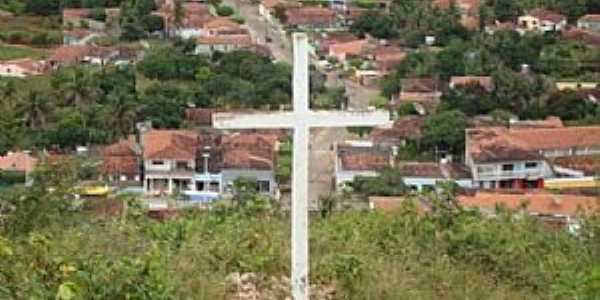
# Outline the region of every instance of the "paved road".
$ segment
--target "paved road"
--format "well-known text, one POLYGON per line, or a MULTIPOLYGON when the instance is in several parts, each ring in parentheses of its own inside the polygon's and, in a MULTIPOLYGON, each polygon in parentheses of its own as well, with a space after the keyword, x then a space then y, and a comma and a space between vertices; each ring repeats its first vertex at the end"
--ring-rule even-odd
POLYGON ((245 20, 247 26, 252 36, 256 39, 259 44, 265 44, 270 48, 275 59, 279 61, 283 61, 292 64, 291 49, 287 40, 280 30, 267 22, 259 15, 258 9, 258 5, 248 3, 247 1, 233 0, 224 0, 223 3, 230 6, 234 7, 245 20), (273 42, 266 43, 266 38, 267 36, 271 38, 273 42))
MULTIPOLYGON (((329 195, 333 190, 335 155, 332 150, 334 144, 346 140, 351 136, 345 128, 319 128, 311 130, 309 161, 309 202, 312 209, 318 208, 318 200, 321 195, 329 195)), ((245 19, 249 30, 259 43, 264 43, 269 47, 277 60, 292 64, 291 44, 283 34, 261 18, 258 13, 258 6, 237 0, 224 0, 225 4, 235 7, 245 19), (271 38, 273 42, 265 43, 267 35, 271 38)), ((345 84, 349 100, 349 107, 355 109, 363 109, 367 107, 370 99, 377 95, 377 91, 373 89, 367 89, 349 80, 337 79, 337 72, 329 72, 327 78, 326 86, 331 87, 345 84)), ((283 195, 283 206, 289 205, 289 195, 283 195)))

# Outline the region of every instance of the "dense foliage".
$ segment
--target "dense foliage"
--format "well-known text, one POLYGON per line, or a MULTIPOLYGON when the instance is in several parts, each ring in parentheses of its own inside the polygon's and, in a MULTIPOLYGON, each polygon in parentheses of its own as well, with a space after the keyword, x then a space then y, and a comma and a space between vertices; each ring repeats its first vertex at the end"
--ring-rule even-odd
POLYGON ((12 149, 21 149, 49 147, 72 148, 78 145, 107 143, 132 132, 136 121, 151 120, 156 128, 179 128, 185 126, 184 113, 186 107, 272 108, 276 109, 291 102, 291 70, 289 66, 281 63, 274 64, 268 59, 250 52, 236 52, 220 55, 212 61, 205 57, 186 54, 186 43, 182 42, 178 47, 159 47, 149 51, 137 67, 138 72, 130 67, 100 67, 88 66, 66 67, 49 75, 26 81, 21 79, 0 79, 0 103, 3 113, 0 117, 0 153, 12 149))
MULTIPOLYGON (((244 205, 231 207, 220 206, 209 212, 197 211, 181 212, 173 219, 155 221, 144 216, 133 198, 95 200, 85 205, 83 211, 76 207, 69 188, 73 182, 72 165, 65 163, 41 169, 36 175, 37 183, 32 189, 6 192, 0 196, 0 206, 3 216, 0 231, 0 298, 17 299, 29 298, 86 299, 223 299, 233 291, 226 277, 235 272, 251 272, 258 275, 260 289, 268 289, 268 279, 289 274, 289 218, 273 208, 266 199, 248 194, 244 205), (123 210, 113 209, 121 204, 128 203, 123 210)), ((311 281, 320 285, 333 285, 337 299, 456 299, 475 298, 498 299, 537 299, 560 298, 594 299, 600 292, 598 283, 600 268, 600 219, 592 218, 585 222, 577 236, 561 231, 552 231, 528 217, 517 217, 501 209, 496 218, 488 219, 474 212, 462 211, 449 202, 433 198, 431 213, 423 214, 409 201, 401 208, 389 214, 356 211, 335 213, 311 220, 311 281)))

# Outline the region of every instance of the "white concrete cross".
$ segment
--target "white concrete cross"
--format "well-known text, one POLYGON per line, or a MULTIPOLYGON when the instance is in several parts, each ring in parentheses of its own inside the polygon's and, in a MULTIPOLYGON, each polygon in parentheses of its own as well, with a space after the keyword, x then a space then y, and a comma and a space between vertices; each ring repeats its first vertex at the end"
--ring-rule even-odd
POLYGON ((376 111, 312 111, 309 107, 309 67, 308 42, 306 34, 296 32, 293 36, 294 48, 293 100, 293 111, 242 114, 230 113, 218 113, 213 118, 214 128, 229 129, 259 129, 288 128, 293 129, 293 159, 292 182, 292 218, 291 222, 292 266, 291 270, 292 294, 295 300, 307 300, 309 286, 308 277, 309 259, 308 234, 308 192, 309 128, 314 127, 334 127, 373 126, 385 124, 390 120, 389 112, 380 110, 376 111))

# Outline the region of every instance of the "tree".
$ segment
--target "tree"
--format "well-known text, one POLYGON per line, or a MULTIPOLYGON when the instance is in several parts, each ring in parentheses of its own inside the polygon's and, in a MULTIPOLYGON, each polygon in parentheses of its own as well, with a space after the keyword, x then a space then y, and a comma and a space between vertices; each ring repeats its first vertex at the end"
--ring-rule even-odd
POLYGON ((225 5, 219 5, 216 10, 216 11, 219 16, 223 16, 227 17, 233 15, 235 12, 233 8, 229 6, 225 5))
POLYGON ((459 110, 470 117, 482 114, 487 114, 496 109, 500 108, 499 103, 494 101, 491 94, 483 87, 477 83, 474 83, 463 86, 459 86, 452 89, 442 97, 442 109, 452 110, 453 109, 459 110))
POLYGON ((43 93, 35 90, 30 90, 20 101, 17 109, 30 130, 36 130, 42 128, 46 125, 47 121, 47 115, 50 109, 50 99, 49 95, 43 93))
POLYGON ((449 110, 427 117, 425 121, 423 130, 424 132, 423 141, 432 148, 437 147, 449 150, 454 153, 458 153, 463 149, 465 136, 465 130, 467 123, 466 116, 461 112, 457 110, 449 110))
POLYGON ((81 109, 86 109, 92 104, 96 102, 101 92, 98 84, 97 75, 87 68, 81 67, 75 67, 64 69, 51 78, 51 85, 56 89, 60 96, 60 98, 64 100, 64 105, 77 107, 81 109))
POLYGON ((388 168, 382 171, 377 177, 369 177, 355 176, 351 184, 354 191, 365 196, 397 196, 404 195, 408 190, 398 169, 388 168))
POLYGON ((164 23, 164 19, 160 16, 152 15, 148 15, 141 18, 141 23, 145 31, 151 33, 158 32, 164 30, 165 25, 164 23))
POLYGON ((350 30, 354 33, 359 35, 370 34, 376 38, 384 39, 388 39, 393 38, 397 36, 397 32, 396 25, 392 17, 387 15, 375 13, 368 13, 361 16, 351 25, 350 30))
POLYGON ((25 7, 24 9, 26 13, 45 16, 57 14, 59 13, 60 0, 25 0, 25 7))
POLYGON ((153 125, 158 128, 179 128, 183 121, 186 104, 192 102, 192 96, 188 91, 171 84, 162 83, 158 83, 149 87, 142 96, 140 100, 142 104, 140 115, 143 120, 151 121, 153 125))

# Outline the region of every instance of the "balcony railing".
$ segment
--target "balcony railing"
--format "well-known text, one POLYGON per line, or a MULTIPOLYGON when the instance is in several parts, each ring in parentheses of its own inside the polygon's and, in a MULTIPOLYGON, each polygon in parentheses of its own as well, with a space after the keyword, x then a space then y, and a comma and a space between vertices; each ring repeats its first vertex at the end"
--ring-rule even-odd
POLYGON ((540 169, 526 169, 524 170, 515 170, 509 171, 499 170, 488 172, 477 172, 476 177, 480 179, 485 178, 520 178, 535 177, 539 177, 543 175, 543 171, 540 169))

